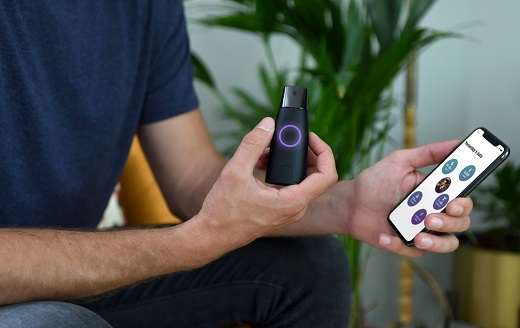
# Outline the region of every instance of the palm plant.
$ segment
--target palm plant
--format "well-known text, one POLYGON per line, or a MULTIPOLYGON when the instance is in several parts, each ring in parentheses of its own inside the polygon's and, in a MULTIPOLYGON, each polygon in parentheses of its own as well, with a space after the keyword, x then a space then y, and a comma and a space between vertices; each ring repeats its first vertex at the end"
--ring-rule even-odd
MULTIPOLYGON (((237 105, 228 100, 216 86, 200 61, 196 60, 196 71, 221 100, 225 114, 237 122, 240 128, 225 134, 235 142, 228 152, 232 153, 245 133, 253 128, 265 116, 275 117, 283 86, 289 84, 306 86, 309 90, 309 127, 330 145, 334 153, 339 176, 345 178, 352 177, 382 155, 384 141, 391 126, 390 110, 395 102, 392 98, 391 85, 406 63, 408 55, 449 34, 418 27, 418 23, 435 0, 395 0, 391 1, 363 0, 222 0, 219 6, 225 6, 227 11, 199 20, 201 24, 213 27, 223 27, 251 33, 263 41, 267 61, 258 68, 264 94, 264 99, 256 99, 253 93, 236 86, 232 91, 241 103, 237 105), (299 57, 292 62, 299 63, 293 67, 277 66, 270 40, 274 35, 282 35, 295 41, 300 51, 299 57)), ((361 242, 348 237, 342 237, 351 262, 354 291, 358 294, 361 242)), ((356 303, 352 314, 359 314, 356 303)))
POLYGON ((492 183, 481 187, 474 194, 475 208, 484 213, 484 221, 493 225, 485 231, 479 231, 476 235, 476 244, 481 247, 505 251, 520 252, 520 165, 512 163, 506 163, 494 173, 495 178, 492 183))

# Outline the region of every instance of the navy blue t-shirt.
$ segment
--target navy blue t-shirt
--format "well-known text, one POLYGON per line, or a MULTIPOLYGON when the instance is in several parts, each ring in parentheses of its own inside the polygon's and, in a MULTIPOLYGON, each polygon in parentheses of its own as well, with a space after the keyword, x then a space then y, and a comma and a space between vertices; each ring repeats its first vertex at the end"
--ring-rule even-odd
POLYGON ((192 110, 198 106, 193 86, 189 47, 181 0, 108 0, 56 0, 32 1, 0 0, 0 226, 95 227, 100 220, 111 193, 119 178, 138 125, 155 122, 192 110))

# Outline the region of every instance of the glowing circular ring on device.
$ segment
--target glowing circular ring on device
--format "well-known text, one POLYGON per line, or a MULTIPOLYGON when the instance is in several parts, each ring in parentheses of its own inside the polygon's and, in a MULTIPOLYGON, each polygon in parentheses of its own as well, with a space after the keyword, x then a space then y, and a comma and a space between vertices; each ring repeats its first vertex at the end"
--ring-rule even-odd
POLYGON ((279 132, 279 133, 278 137, 281 144, 289 148, 297 146, 300 142, 302 138, 302 135, 300 130, 297 126, 293 125, 285 125, 279 132), (287 128, 294 128, 298 133, 298 139, 295 143, 291 144, 285 143, 282 139, 282 135, 283 131, 287 128))

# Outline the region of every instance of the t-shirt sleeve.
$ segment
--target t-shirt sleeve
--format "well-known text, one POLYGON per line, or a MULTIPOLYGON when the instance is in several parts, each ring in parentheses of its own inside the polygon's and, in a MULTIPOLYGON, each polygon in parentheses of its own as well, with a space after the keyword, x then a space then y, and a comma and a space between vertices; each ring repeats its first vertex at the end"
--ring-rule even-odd
POLYGON ((199 106, 193 83, 193 70, 190 55, 190 48, 182 0, 169 0, 160 2, 163 8, 155 8, 155 16, 161 18, 156 22, 162 26, 155 26, 153 52, 149 77, 140 124, 151 123, 169 118, 195 109, 199 106))

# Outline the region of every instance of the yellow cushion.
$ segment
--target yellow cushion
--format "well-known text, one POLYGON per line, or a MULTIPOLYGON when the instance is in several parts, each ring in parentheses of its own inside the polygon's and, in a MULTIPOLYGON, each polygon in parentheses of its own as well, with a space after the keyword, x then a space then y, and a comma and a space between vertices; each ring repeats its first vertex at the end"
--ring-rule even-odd
POLYGON ((142 149, 137 137, 134 137, 129 156, 121 177, 120 184, 120 201, 128 225, 147 225, 170 224, 176 224, 182 221, 170 212, 163 195, 157 183, 142 149))

